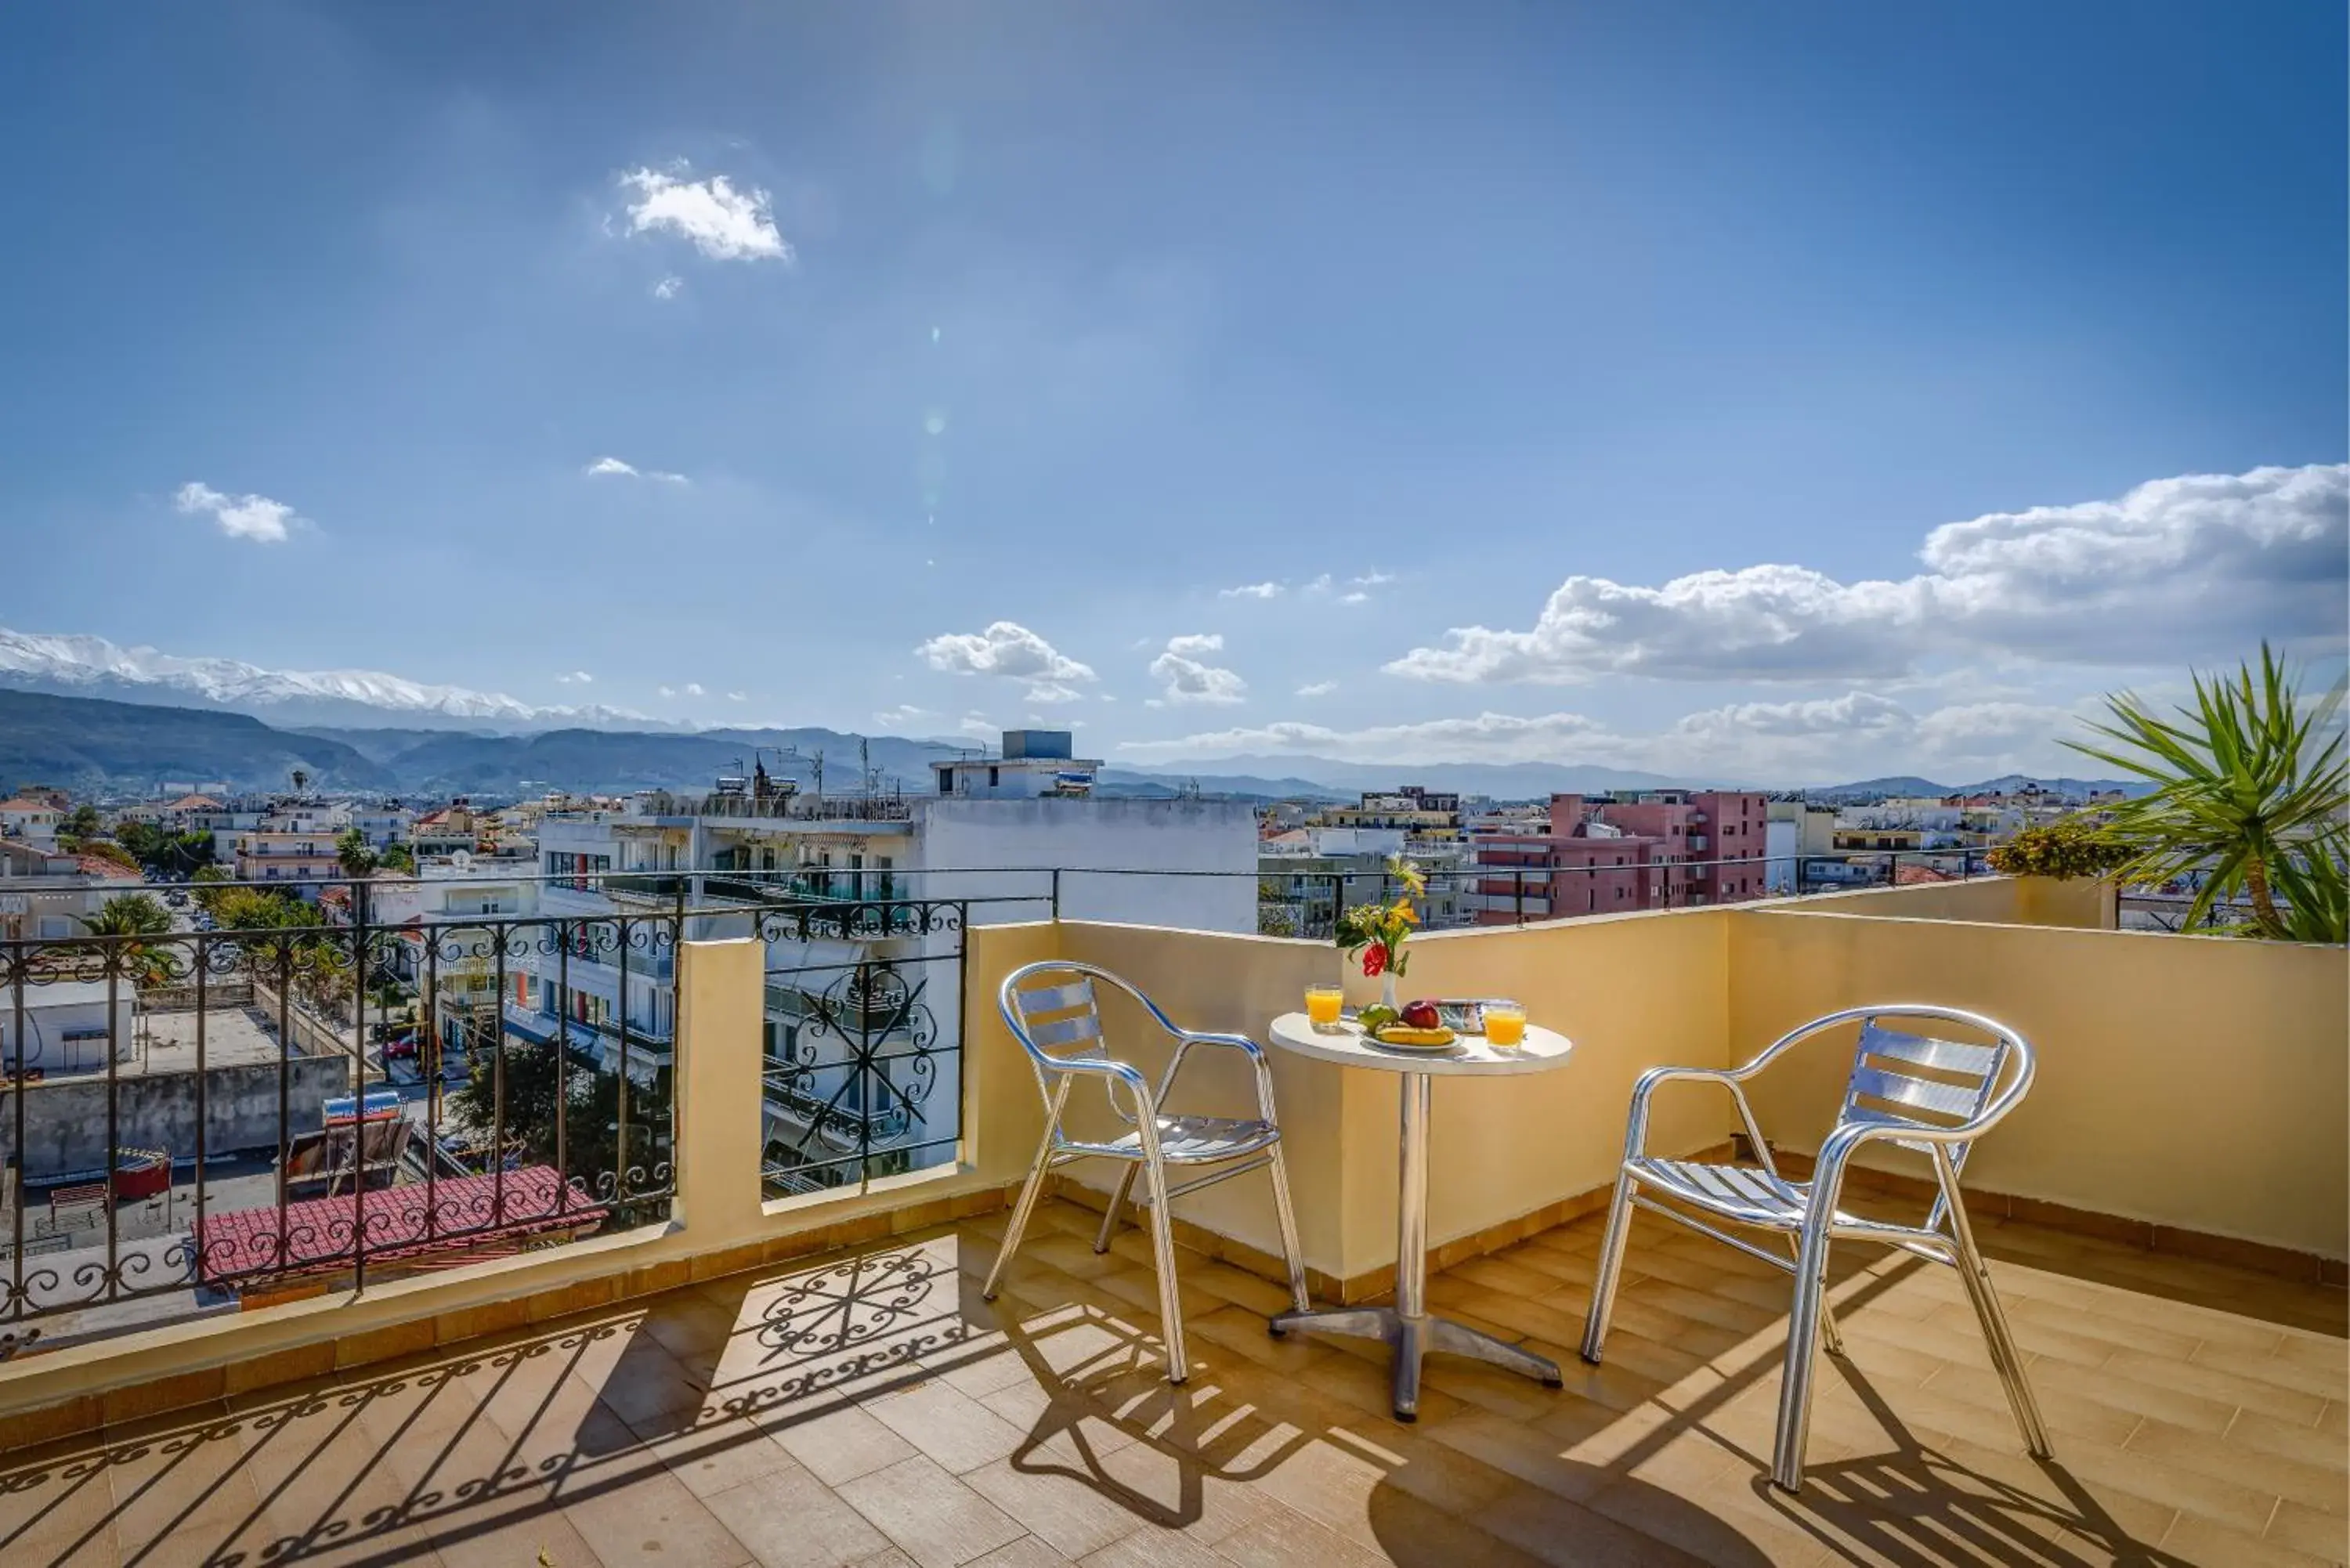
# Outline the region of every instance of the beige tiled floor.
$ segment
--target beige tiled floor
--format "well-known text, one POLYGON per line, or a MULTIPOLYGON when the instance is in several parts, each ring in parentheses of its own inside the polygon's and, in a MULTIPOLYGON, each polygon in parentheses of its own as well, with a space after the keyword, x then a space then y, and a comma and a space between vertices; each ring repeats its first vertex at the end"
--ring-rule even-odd
POLYGON ((1093 1216, 1048 1205, 1001 1302, 978 1300, 1002 1218, 696 1289, 445 1355, 107 1432, 101 1440, 0 1459, 0 1563, 473 1564, 529 1567, 981 1564, 988 1568, 1301 1568, 1318 1563, 2342 1563, 2349 1528, 2344 1293, 2007 1223, 1985 1234, 2059 1450, 2050 1466, 2025 1458, 1954 1279, 1946 1269, 1855 1250, 1834 1289, 1851 1357, 1824 1364, 1804 1495, 1789 1501, 1762 1483, 1775 1409, 1784 1280, 1726 1250, 1644 1218, 1604 1369, 1574 1359, 1599 1229, 1587 1220, 1450 1271, 1431 1284, 1442 1310, 1536 1345, 1569 1368, 1563 1393, 1447 1358, 1431 1361, 1422 1421, 1396 1425, 1377 1347, 1266 1336, 1277 1288, 1196 1257, 1184 1266, 1195 1375, 1180 1391, 1161 1381, 1146 1250, 1130 1231, 1106 1258, 1083 1244, 1093 1216))

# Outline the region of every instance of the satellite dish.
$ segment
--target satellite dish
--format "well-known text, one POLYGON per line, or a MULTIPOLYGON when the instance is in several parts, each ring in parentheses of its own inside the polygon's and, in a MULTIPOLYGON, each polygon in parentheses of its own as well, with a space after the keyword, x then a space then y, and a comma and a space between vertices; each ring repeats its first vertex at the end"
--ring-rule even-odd
POLYGON ((452 868, 461 873, 469 870, 473 867, 473 858, 472 852, 464 849, 460 849, 453 852, 451 857, 452 868))

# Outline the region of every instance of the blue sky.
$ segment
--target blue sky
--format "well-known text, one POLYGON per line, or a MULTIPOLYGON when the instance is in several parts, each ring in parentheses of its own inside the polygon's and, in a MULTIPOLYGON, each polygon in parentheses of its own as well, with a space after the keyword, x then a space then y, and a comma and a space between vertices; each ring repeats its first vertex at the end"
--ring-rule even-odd
POLYGON ((550 702, 600 701, 665 717, 941 732, 1039 719, 1080 724, 1081 751, 1136 763, 1251 753, 1600 762, 1772 777, 2048 765, 2083 700, 2125 683, 2158 691, 2270 635, 2335 660, 2345 612, 2345 41, 2336 6, 1570 5, 1140 5, 12 7, 0 21, 0 128, 21 151, 0 257, 0 623, 295 669, 364 667, 550 702))

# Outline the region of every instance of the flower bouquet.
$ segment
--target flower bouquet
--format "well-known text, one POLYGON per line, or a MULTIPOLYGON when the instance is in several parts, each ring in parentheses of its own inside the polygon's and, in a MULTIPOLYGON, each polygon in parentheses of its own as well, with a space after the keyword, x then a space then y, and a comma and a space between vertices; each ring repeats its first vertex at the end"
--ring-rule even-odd
MULTIPOLYGON (((1390 1021, 1397 1015, 1397 979, 1405 973, 1409 963, 1407 942, 1419 919, 1412 900, 1425 892, 1425 875, 1399 855, 1388 859, 1388 874, 1400 884, 1401 891, 1392 901, 1363 905, 1346 910, 1336 921, 1336 940, 1339 950, 1350 955, 1359 953, 1364 976, 1383 980, 1380 1007, 1390 1021)), ((1378 1026, 1367 1009, 1363 1017, 1366 1029, 1378 1026)))

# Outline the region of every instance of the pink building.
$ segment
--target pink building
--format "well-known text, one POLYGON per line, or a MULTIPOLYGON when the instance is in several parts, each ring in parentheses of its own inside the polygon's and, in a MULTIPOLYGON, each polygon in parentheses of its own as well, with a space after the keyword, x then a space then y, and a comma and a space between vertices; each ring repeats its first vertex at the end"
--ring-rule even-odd
POLYGON ((1479 923, 1489 924, 1743 900, 1763 896, 1764 802, 1754 792, 1648 792, 1629 800, 1588 801, 1578 794, 1555 794, 1551 799, 1546 833, 1487 835, 1476 839, 1476 863, 1499 874, 1479 878, 1473 901, 1479 923))

